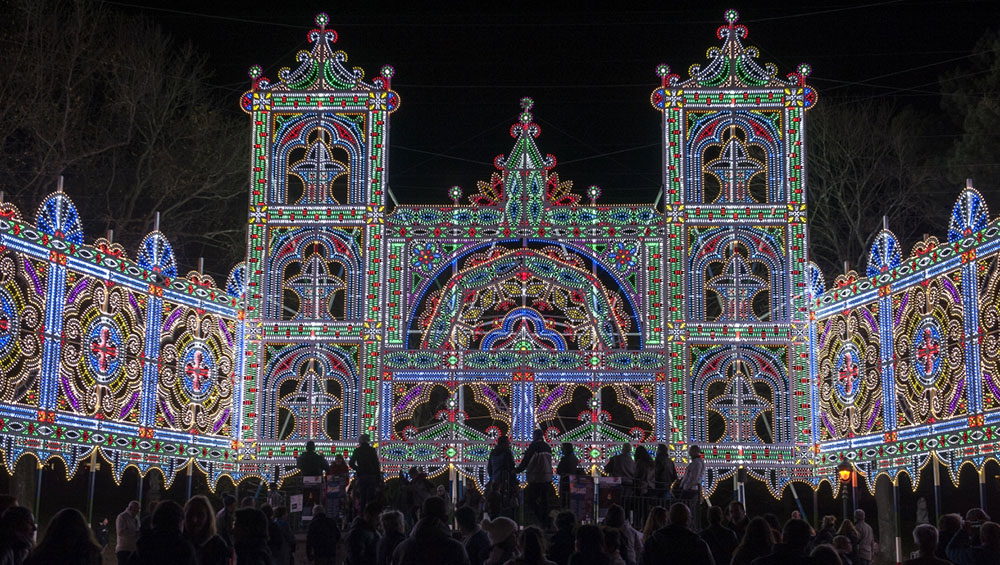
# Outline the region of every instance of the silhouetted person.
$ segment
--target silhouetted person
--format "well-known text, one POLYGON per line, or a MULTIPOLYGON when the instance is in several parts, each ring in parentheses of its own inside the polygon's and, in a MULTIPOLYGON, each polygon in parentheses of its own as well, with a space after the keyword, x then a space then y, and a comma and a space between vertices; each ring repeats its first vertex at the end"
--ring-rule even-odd
POLYGON ((491 545, 488 534, 478 525, 476 512, 472 507, 464 506, 457 509, 455 513, 455 518, 462 535, 461 541, 469 558, 470 565, 482 565, 488 556, 491 545))
POLYGON ((233 495, 227 494, 222 497, 223 508, 216 514, 216 526, 218 535, 226 542, 228 546, 232 547, 233 543, 232 538, 232 529, 236 507, 236 499, 233 495))
POLYGON ((756 517, 747 523, 745 533, 733 554, 731 565, 749 565, 756 559, 771 553, 775 544, 772 528, 762 517, 756 517))
POLYGON ((313 516, 308 529, 306 541, 306 551, 308 559, 317 565, 335 565, 337 545, 341 536, 340 531, 335 521, 326 515, 326 510, 322 506, 318 505, 313 508, 313 516))
POLYGON ((623 489, 624 496, 632 496, 633 492, 633 484, 635 476, 635 461, 632 456, 632 446, 628 442, 622 445, 620 453, 610 458, 604 469, 609 476, 620 478, 623 489))
POLYGON ((837 551, 829 544, 820 544, 815 546, 809 555, 809 565, 844 565, 837 551))
POLYGON ((277 557, 284 554, 284 546, 286 542, 282 535, 280 528, 274 520, 274 510, 268 503, 261 506, 260 511, 264 514, 267 521, 268 543, 267 545, 273 560, 277 563, 277 557))
POLYGON ((481 527, 487 533, 491 546, 484 565, 502 565, 517 556, 516 537, 517 525, 512 519, 502 516, 491 520, 484 518, 481 523, 481 527))
POLYGON ((652 457, 644 446, 640 445, 634 450, 635 470, 635 474, 633 486, 634 492, 634 496, 641 497, 652 496, 655 491, 655 463, 652 457))
POLYGON ((669 498, 671 486, 677 479, 677 474, 675 465, 673 460, 670 456, 669 451, 666 445, 661 443, 657 445, 654 463, 654 484, 657 497, 662 497, 669 498))
POLYGON ((825 515, 821 522, 821 526, 813 541, 813 545, 816 546, 826 544, 832 545, 833 539, 836 535, 836 516, 830 515, 825 515))
POLYGON ((138 501, 133 500, 128 504, 126 509, 119 514, 116 519, 116 554, 118 565, 125 565, 131 556, 136 550, 136 543, 139 533, 140 523, 138 516, 140 509, 140 505, 138 501))
POLYGON ((873 529, 866 521, 865 510, 859 509, 854 511, 855 526, 858 531, 859 537, 857 548, 857 552, 858 560, 856 565, 871 565, 875 556, 875 539, 873 529))
POLYGON ((313 476, 320 476, 325 471, 329 471, 329 464, 325 458, 319 454, 315 452, 315 442, 311 440, 306 443, 306 451, 300 454, 296 461, 296 466, 302 473, 302 477, 313 476))
POLYGON ((599 526, 591 524, 584 524, 577 528, 575 549, 574 553, 570 556, 569 565, 611 565, 611 559, 605 550, 604 536, 599 526))
POLYGON ((551 486, 552 478, 552 453, 551 448, 545 440, 542 430, 536 429, 533 433, 533 440, 525 452, 521 462, 515 469, 515 473, 526 471, 527 486, 525 490, 525 503, 532 509, 536 523, 543 527, 548 527, 548 491, 551 486))
POLYGON ((518 539, 518 544, 519 556, 510 561, 510 565, 556 565, 546 558, 546 544, 545 537, 542 531, 538 527, 529 526, 520 532, 518 539))
POLYGON ((808 562, 808 548, 811 536, 811 529, 808 523, 800 519, 790 519, 785 525, 782 531, 781 543, 776 544, 772 552, 768 555, 759 558, 753 561, 752 565, 789 565, 808 562))
POLYGON ((268 539, 268 525, 266 516, 259 510, 252 508, 240 508, 235 514, 233 529, 234 550, 235 550, 238 565, 275 565, 267 545, 268 539))
POLYGON ((951 540, 947 549, 948 558, 957 565, 995 565, 1000 564, 1000 525, 993 522, 978 523, 966 520, 963 524, 962 528, 951 540), (974 528, 979 530, 979 543, 975 543, 973 533, 974 528))
POLYGON ((685 504, 675 503, 669 510, 669 525, 654 532, 651 538, 645 541, 644 546, 642 564, 647 565, 669 564, 674 565, 716 565, 709 547, 699 536, 690 529, 691 514, 690 510, 685 504))
POLYGON ((348 462, 350 468, 354 470, 356 483, 355 487, 359 503, 359 508, 363 510, 371 503, 375 501, 382 482, 382 474, 377 451, 370 445, 370 436, 362 433, 359 437, 359 444, 352 453, 348 462))
POLYGON ((708 514, 709 526, 700 532, 700 536, 708 545, 717 564, 726 564, 730 563, 733 553, 738 543, 737 535, 734 531, 722 525, 723 515, 722 507, 714 506, 709 509, 708 514))
POLYGON ((574 528, 576 524, 576 515, 569 511, 563 511, 558 514, 555 519, 556 531, 553 535, 548 550, 548 558, 558 565, 568 565, 569 559, 573 553, 575 548, 575 541, 574 528))
POLYGON ((196 563, 197 559, 195 550, 191 543, 184 538, 181 532, 181 527, 184 517, 184 512, 180 505, 170 500, 165 500, 158 503, 152 517, 151 524, 152 529, 149 534, 140 535, 137 544, 137 551, 129 561, 129 565, 174 565, 182 563, 196 563))
POLYGON ((397 510, 388 510, 381 513, 379 518, 382 528, 383 533, 376 546, 376 565, 391 565, 392 556, 396 548, 401 543, 407 538, 404 532, 404 518, 402 513, 397 510))
POLYGON ((913 531, 913 538, 918 550, 918 557, 904 561, 902 565, 947 565, 951 562, 936 557, 935 553, 938 543, 938 530, 934 526, 924 523, 916 526, 913 531))
POLYGON ((215 514, 210 503, 204 495, 197 495, 188 500, 184 507, 184 516, 182 527, 184 537, 193 545, 198 558, 199 565, 228 565, 232 557, 232 550, 217 533, 215 514))
POLYGON ((939 537, 938 544, 935 554, 939 559, 947 559, 946 550, 949 543, 956 533, 961 529, 962 523, 962 517, 958 514, 953 513, 940 516, 938 524, 939 537))
POLYGON ((421 518, 414 527, 410 537, 398 545, 394 552, 392 561, 394 565, 425 565, 434 564, 469 565, 469 559, 462 544, 452 536, 447 524, 447 517, 444 500, 435 496, 426 500, 420 514, 421 518))
POLYGON ((283 506, 279 506, 274 509, 274 522, 283 541, 281 554, 271 556, 274 558, 276 565, 293 565, 293 561, 296 547, 296 537, 290 526, 288 515, 287 507, 283 506))
POLYGON ((21 565, 27 557, 34 543, 37 527, 33 513, 27 507, 13 506, 4 511, 0 520, 0 564, 7 565, 21 565))
POLYGON ((742 540, 749 522, 742 502, 734 499, 726 508, 727 527, 733 530, 736 534, 738 540, 742 540))
MULTIPOLYGON (((620 555, 627 565, 635 565, 642 554, 643 545, 641 535, 627 520, 625 511, 623 507, 617 504, 613 504, 609 508, 603 523, 607 527, 617 530, 620 534, 618 542, 618 547, 620 555)), ((611 553, 610 546, 607 553, 611 553)))
POLYGON ((376 528, 381 508, 375 503, 369 503, 355 519, 345 537, 346 565, 370 565, 376 561, 376 549, 379 536, 376 528))
POLYGON ((81 512, 71 508, 66 508, 56 513, 48 525, 45 536, 24 562, 25 565, 98 565, 102 564, 101 548, 81 512))
POLYGON ((561 456, 556 468, 556 473, 559 477, 559 494, 562 507, 569 508, 570 488, 570 483, 573 477, 577 475, 581 470, 579 460, 575 453, 572 443, 565 442, 561 446, 561 456))
POLYGON ((515 464, 509 438, 505 435, 501 435, 498 439, 496 444, 490 452, 487 464, 488 483, 486 487, 486 499, 488 512, 493 517, 503 516, 512 517, 518 502, 518 486, 516 476, 514 472, 515 464))

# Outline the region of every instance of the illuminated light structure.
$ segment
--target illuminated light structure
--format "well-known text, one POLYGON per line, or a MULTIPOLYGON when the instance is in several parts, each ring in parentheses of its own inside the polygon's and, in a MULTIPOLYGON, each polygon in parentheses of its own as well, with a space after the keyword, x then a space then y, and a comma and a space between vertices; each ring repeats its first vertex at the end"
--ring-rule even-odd
POLYGON ((117 481, 130 465, 143 474, 156 467, 170 485, 179 471, 192 464, 200 468, 214 485, 223 474, 240 479, 231 418, 235 390, 243 375, 234 358, 243 327, 239 299, 216 287, 212 279, 195 271, 179 277, 170 243, 158 230, 144 238, 134 261, 121 246, 102 238, 87 245, 77 211, 70 198, 60 190, 43 200, 34 223, 25 220, 11 203, 0 204, 0 366, 3 372, 0 396, 0 435, 4 465, 12 471, 20 458, 30 454, 40 461, 63 459, 68 479, 76 473, 80 462, 97 449, 108 462, 117 481))
POLYGON ((895 480, 902 472, 909 475, 916 490, 922 468, 936 461, 945 466, 956 485, 962 465, 970 464, 980 473, 988 460, 996 460, 998 426, 1000 418, 1000 221, 990 221, 985 200, 970 184, 961 193, 952 211, 946 243, 932 236, 915 244, 909 256, 904 258, 895 235, 886 228, 874 238, 864 277, 853 271, 838 276, 831 288, 822 293, 822 280, 818 280, 813 302, 818 394, 817 427, 817 476, 829 476, 840 463, 852 464, 872 491, 880 474, 895 480), (850 391, 843 384, 848 375, 854 375, 850 391))
POLYGON ((346 63, 326 14, 319 14, 295 69, 282 69, 273 83, 252 67, 252 88, 239 101, 252 120, 247 255, 221 288, 197 271, 181 277, 166 235, 150 232, 132 261, 121 246, 101 238, 87 245, 75 206, 61 190, 45 199, 33 224, 10 204, 0 203, 0 438, 8 470, 24 455, 65 460, 69 476, 97 448, 119 480, 127 467, 162 471, 168 484, 192 462, 215 486, 222 476, 283 481, 309 438, 323 455, 348 452, 362 432, 376 439, 387 476, 416 464, 435 474, 452 469, 482 485, 488 451, 499 434, 510 434, 519 453, 539 427, 551 442, 571 442, 586 464, 602 464, 624 444, 667 444, 683 468, 689 444, 703 445, 707 460, 706 493, 743 469, 777 496, 795 480, 815 488, 825 479, 839 489, 838 469, 856 469, 871 489, 878 475, 912 474, 936 458, 947 466, 954 481, 965 462, 982 469, 1000 433, 1000 227, 972 186, 960 193, 945 244, 929 237, 904 259, 895 236, 886 229, 875 236, 866 276, 846 272, 829 288, 806 252, 805 117, 816 101, 806 64, 782 78, 772 65, 760 65, 735 11, 728 11, 708 60, 683 79, 661 64, 651 103, 662 115, 664 208, 652 204, 602 205, 596 185, 579 195, 539 148, 533 101, 524 97, 509 152, 494 158, 495 170, 469 194, 450 186, 450 204, 386 207, 390 115, 400 104, 388 65, 370 80, 346 63))
POLYGON ((733 476, 741 465, 776 495, 793 479, 816 485, 813 469, 814 446, 811 397, 805 171, 805 116, 816 101, 816 93, 805 81, 811 69, 806 64, 782 78, 774 66, 757 63, 757 49, 744 45, 748 30, 738 22, 738 13, 730 9, 717 33, 723 45, 709 49, 707 64, 691 66, 687 80, 671 72, 665 64, 656 68, 662 84, 651 96, 653 107, 662 112, 666 257, 664 297, 668 360, 667 375, 672 444, 682 447, 692 442, 705 446, 707 467, 706 489, 710 494, 719 480, 733 476))

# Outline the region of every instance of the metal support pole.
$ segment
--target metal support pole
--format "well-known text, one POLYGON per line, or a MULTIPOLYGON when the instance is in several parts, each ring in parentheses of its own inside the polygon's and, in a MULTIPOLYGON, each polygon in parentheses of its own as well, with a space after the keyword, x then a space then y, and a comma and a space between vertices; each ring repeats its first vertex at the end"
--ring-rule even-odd
POLYGON ((793 495, 794 500, 801 516, 804 519, 806 515, 804 508, 798 495, 796 490, 792 487, 791 491, 793 495))
POLYGON ((843 519, 848 521, 849 517, 849 509, 848 490, 848 486, 846 481, 841 482, 841 491, 842 505, 843 519))
POLYGON ((88 524, 93 524, 93 513, 94 495, 97 466, 96 458, 97 448, 95 447, 91 453, 89 465, 90 471, 88 501, 88 515, 87 513, 88 524))
POLYGON ((451 501, 450 507, 454 509, 457 505, 457 489, 456 472, 454 464, 450 462, 449 467, 449 491, 448 491, 451 501))
POLYGON ((851 485, 852 499, 853 507, 852 512, 856 512, 858 508, 857 499, 857 480, 858 474, 856 470, 852 472, 851 479, 851 485))
POLYGON ((820 528, 819 516, 818 499, 818 489, 813 489, 812 493, 813 497, 813 521, 814 527, 818 532, 820 528))
POLYGON ((143 507, 142 503, 144 484, 144 476, 139 471, 139 476, 138 493, 137 500, 140 504, 140 512, 143 507))
POLYGON ((982 467, 979 471, 979 486, 980 506, 985 512, 987 507, 986 484, 986 476, 985 461, 982 467))
POLYGON ((189 463, 187 477, 187 499, 190 499, 192 495, 192 487, 194 467, 193 458, 189 463))
POLYGON ((894 506, 893 510, 894 522, 895 556, 895 562, 900 563, 903 561, 902 556, 901 533, 901 518, 899 510, 900 502, 899 498, 898 477, 892 481, 894 506))
POLYGON ((36 494, 34 512, 36 519, 36 521, 40 511, 40 503, 42 484, 44 465, 44 463, 39 462, 37 472, 37 479, 36 494))
POLYGON ((941 502, 940 489, 941 485, 940 468, 940 463, 935 452, 932 456, 934 492, 935 510, 935 520, 934 525, 936 526, 939 522, 942 513, 941 508, 941 502))

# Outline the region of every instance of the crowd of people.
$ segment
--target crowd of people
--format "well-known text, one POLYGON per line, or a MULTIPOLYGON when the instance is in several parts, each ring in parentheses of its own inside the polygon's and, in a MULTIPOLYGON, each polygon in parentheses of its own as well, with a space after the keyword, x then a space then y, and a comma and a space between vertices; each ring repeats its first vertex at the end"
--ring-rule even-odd
MULTIPOLYGON (((455 502, 415 467, 406 474, 405 493, 419 488, 420 497, 405 497, 406 504, 387 508, 376 451, 364 437, 347 464, 356 471, 354 520, 328 515, 327 505, 311 507, 303 542, 307 562, 319 565, 658 565, 662 564, 755 565, 872 565, 880 555, 877 538, 862 509, 850 520, 825 515, 815 529, 796 512, 782 525, 775 513, 748 518, 742 503, 734 501, 724 507, 709 506, 705 522, 693 518, 690 496, 697 496, 704 465, 697 446, 690 449, 692 461, 680 479, 664 445, 653 457, 644 447, 627 446, 605 468, 636 496, 647 495, 655 502, 641 513, 613 503, 595 523, 580 523, 576 514, 564 508, 552 518, 548 505, 553 475, 552 449, 538 431, 520 462, 516 464, 508 440, 502 436, 489 456, 486 497, 467 496, 455 502), (510 512, 519 472, 526 473, 525 516, 535 523, 522 528, 510 512)), ((205 496, 193 496, 183 506, 169 499, 152 505, 140 516, 140 502, 130 501, 114 522, 116 560, 119 565, 171 564, 230 565, 294 565, 299 544, 281 494, 273 490, 259 508, 252 496, 239 503, 233 495, 224 495, 218 512, 205 496)), ((92 528, 79 510, 65 508, 54 515, 36 544, 38 525, 32 512, 10 497, 0 497, 0 565, 100 564, 109 526, 106 520, 92 528)), ((1000 565, 1000 526, 978 507, 962 515, 942 515, 938 527, 922 522, 911 533, 917 550, 904 565, 1000 565)), ((564 445, 554 474, 560 476, 560 495, 567 478, 583 472, 571 448, 564 445)), ((328 462, 310 447, 299 460, 302 470, 328 472, 328 462)))

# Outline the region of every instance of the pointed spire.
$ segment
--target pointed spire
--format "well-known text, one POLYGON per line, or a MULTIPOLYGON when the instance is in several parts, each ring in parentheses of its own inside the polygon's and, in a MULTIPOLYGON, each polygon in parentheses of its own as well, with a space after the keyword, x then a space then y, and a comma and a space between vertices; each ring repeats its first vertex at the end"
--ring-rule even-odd
POLYGON ((534 141, 540 134, 540 128, 534 121, 532 110, 534 105, 533 99, 529 97, 523 97, 520 101, 521 112, 516 123, 511 126, 510 134, 515 140, 514 146, 507 157, 499 156, 495 159, 495 165, 498 169, 515 170, 526 170, 549 169, 555 167, 556 159, 551 155, 542 155, 534 141))

